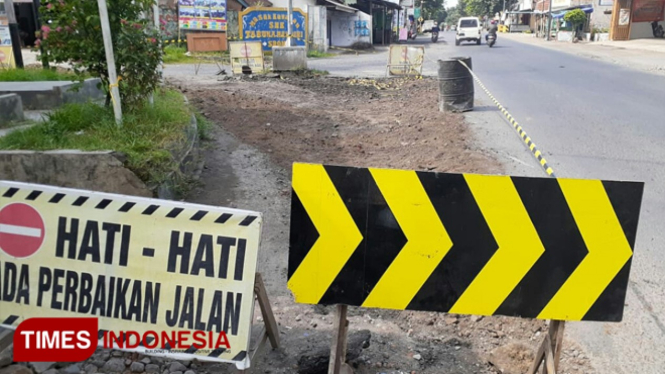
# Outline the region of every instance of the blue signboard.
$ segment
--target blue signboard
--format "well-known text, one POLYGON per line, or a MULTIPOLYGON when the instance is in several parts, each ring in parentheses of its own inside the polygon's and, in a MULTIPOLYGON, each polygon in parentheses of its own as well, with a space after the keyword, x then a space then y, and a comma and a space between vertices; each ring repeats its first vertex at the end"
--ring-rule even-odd
MULTIPOLYGON (((271 51, 273 46, 281 46, 285 45, 287 38, 288 23, 287 12, 286 8, 248 8, 240 13, 239 28, 242 40, 249 41, 260 41, 264 51, 271 51)), ((306 46, 307 36, 307 15, 299 9, 294 8, 292 16, 293 21, 292 26, 292 46, 306 46)))

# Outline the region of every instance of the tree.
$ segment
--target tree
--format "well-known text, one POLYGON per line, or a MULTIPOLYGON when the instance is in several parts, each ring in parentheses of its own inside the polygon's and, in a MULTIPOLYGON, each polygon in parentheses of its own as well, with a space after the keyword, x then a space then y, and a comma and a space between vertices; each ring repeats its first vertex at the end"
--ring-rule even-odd
POLYGON ((586 22, 587 18, 586 13, 580 9, 575 9, 568 12, 564 15, 564 20, 571 23, 573 28, 572 27, 573 33, 573 41, 576 40, 578 28, 586 22))
POLYGON ((447 9, 447 16, 445 22, 450 25, 457 25, 459 18, 467 16, 466 7, 466 0, 459 0, 456 6, 447 9))
POLYGON ((423 18, 430 20, 435 20, 440 23, 446 18, 446 11, 444 7, 444 0, 422 0, 422 6, 423 18))
MULTIPOLYGON (((118 76, 122 78, 119 83, 120 94, 123 104, 130 108, 139 107, 147 96, 157 88, 160 76, 156 69, 161 60, 162 53, 158 29, 143 15, 148 15, 155 0, 113 0, 108 2, 108 11, 115 59, 118 71, 118 76)), ((85 73, 101 78, 103 87, 107 92, 107 106, 109 102, 109 84, 117 82, 110 82, 104 48, 97 1, 89 0, 42 0, 40 11, 44 21, 38 43, 43 46, 44 53, 48 54, 49 61, 71 64, 75 71, 81 75, 85 73)))
POLYGON ((466 0, 466 12, 471 15, 480 17, 487 16, 491 18, 498 12, 502 11, 503 7, 503 0, 466 0))

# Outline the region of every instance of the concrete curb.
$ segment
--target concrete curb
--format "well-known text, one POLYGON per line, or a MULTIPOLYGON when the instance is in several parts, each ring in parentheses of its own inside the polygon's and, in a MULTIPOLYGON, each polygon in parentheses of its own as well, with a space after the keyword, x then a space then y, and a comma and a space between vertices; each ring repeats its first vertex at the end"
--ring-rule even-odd
MULTIPOLYGON (((180 142, 173 147, 171 153, 178 166, 177 170, 172 171, 168 174, 163 182, 158 185, 149 186, 156 193, 157 197, 161 199, 174 200, 180 196, 179 190, 183 184, 187 182, 186 179, 198 180, 203 169, 202 160, 199 153, 199 146, 198 125, 195 114, 191 114, 190 124, 185 130, 186 137, 184 141, 180 142)), ((185 103, 189 103, 188 99, 183 95, 185 103)))
POLYGON ((101 100, 105 98, 105 94, 98 86, 102 81, 98 78, 88 78, 82 82, 72 81, 51 81, 29 82, 0 82, 0 94, 9 94, 13 93, 19 95, 21 98, 24 110, 40 110, 57 108, 68 103, 81 103, 91 100, 101 100))

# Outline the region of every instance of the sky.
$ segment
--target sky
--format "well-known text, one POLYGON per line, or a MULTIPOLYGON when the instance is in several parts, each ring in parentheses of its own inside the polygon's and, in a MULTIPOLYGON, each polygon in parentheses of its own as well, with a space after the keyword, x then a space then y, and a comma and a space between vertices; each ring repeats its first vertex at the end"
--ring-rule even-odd
POLYGON ((458 0, 446 0, 445 3, 445 7, 447 8, 456 6, 458 2, 458 0))

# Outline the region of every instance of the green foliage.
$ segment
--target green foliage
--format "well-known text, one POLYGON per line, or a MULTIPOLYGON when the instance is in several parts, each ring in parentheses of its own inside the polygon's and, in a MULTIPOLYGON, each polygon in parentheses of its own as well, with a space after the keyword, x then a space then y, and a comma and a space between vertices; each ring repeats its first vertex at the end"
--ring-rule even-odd
POLYGON ((210 121, 198 111, 195 111, 195 116, 197 120, 198 137, 202 140, 211 140, 212 138, 210 134, 211 130, 214 124, 210 121))
POLYGON ((181 94, 175 91, 159 90, 155 94, 154 106, 146 105, 140 110, 125 113, 122 127, 116 126, 112 109, 91 103, 81 104, 68 104, 53 112, 47 120, 25 130, 17 130, 0 139, 0 149, 44 150, 63 149, 78 149, 87 151, 102 150, 111 150, 123 152, 128 156, 126 166, 149 184, 161 182, 166 175, 177 167, 168 149, 175 142, 184 139, 184 128, 190 124, 190 111, 184 102, 181 94))
POLYGON ((165 63, 190 63, 195 61, 194 57, 186 55, 187 50, 185 47, 181 47, 174 45, 168 45, 164 48, 163 61, 165 63))
POLYGON ((447 9, 447 16, 445 22, 450 25, 457 25, 459 18, 464 17, 468 15, 466 11, 466 0, 459 0, 455 7, 451 7, 447 9))
POLYGON ((309 50, 307 53, 307 57, 312 58, 323 58, 332 57, 336 55, 332 53, 319 52, 321 51, 315 50, 309 50))
POLYGON ((32 68, 26 68, 24 69, 0 69, 0 82, 17 82, 40 81, 72 81, 79 80, 79 76, 73 72, 69 71, 58 71, 54 69, 32 68))
POLYGON ((187 50, 186 47, 181 47, 174 45, 168 45, 164 47, 163 62, 166 64, 170 63, 175 64, 180 64, 195 63, 199 61, 203 61, 218 58, 224 56, 229 57, 229 51, 213 52, 200 52, 187 54, 187 50))
MULTIPOLYGON (((117 72, 120 77, 119 87, 122 103, 129 109, 139 106, 144 102, 144 98, 156 89, 160 76, 156 69, 162 56, 158 31, 144 15, 149 15, 154 0, 115 0, 108 2, 108 12, 117 72)), ((42 45, 49 61, 71 64, 76 72, 87 72, 93 76, 100 77, 107 91, 110 83, 109 79, 97 2, 88 0, 46 0, 41 2, 40 13, 44 21, 38 42, 42 45)))
MULTIPOLYGON (((466 0, 466 11, 468 15, 481 17, 486 16, 491 18, 498 12, 502 11, 503 7, 503 0, 466 0)), ((506 1, 507 7, 509 6, 509 1, 506 1)))
POLYGON ((586 13, 580 9, 575 9, 568 12, 564 15, 564 21, 569 22, 575 27, 585 23, 587 18, 586 13))
POLYGON ((447 13, 444 7, 444 0, 422 0, 422 6, 423 18, 426 20, 433 20, 439 23, 443 22, 445 20, 447 13))

